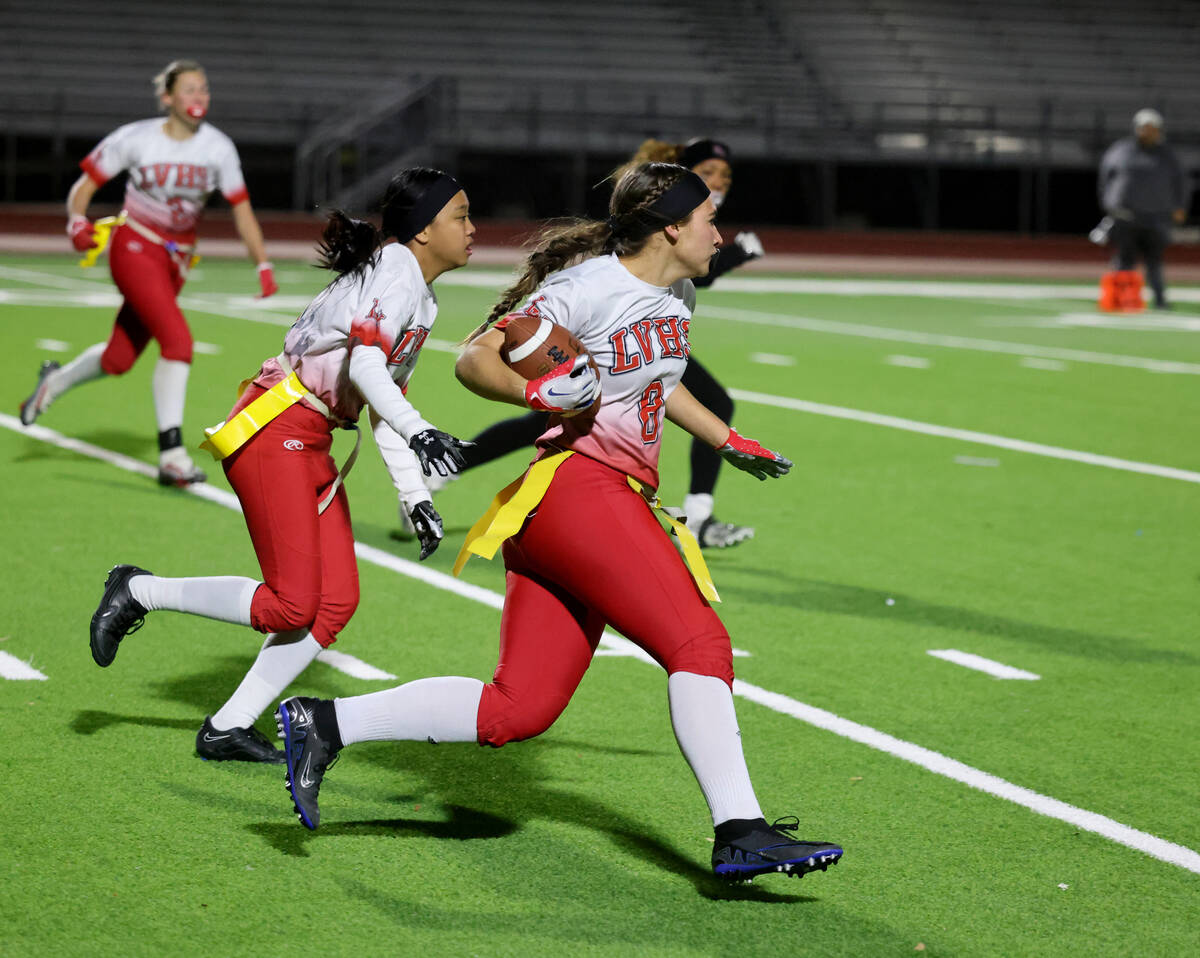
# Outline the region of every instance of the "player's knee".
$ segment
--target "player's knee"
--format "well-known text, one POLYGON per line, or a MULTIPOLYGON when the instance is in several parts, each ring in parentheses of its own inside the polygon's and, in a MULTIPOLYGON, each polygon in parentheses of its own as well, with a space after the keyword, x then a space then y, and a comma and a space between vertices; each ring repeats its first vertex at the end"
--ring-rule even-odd
POLYGON ((520 741, 535 737, 548 729, 566 707, 569 697, 558 694, 515 694, 510 690, 490 682, 484 688, 480 703, 477 720, 478 740, 480 744, 498 748, 510 742, 520 741))
POLYGON ((129 346, 114 347, 110 344, 101 355, 100 361, 101 369, 108 375, 114 376, 121 375, 129 371, 138 356, 138 352, 129 346))
POLYGON ((714 633, 694 639, 673 652, 664 663, 668 674, 683 672, 716 677, 732 687, 734 676, 732 660, 732 647, 727 633, 719 634, 714 633))
POLYGON ((279 594, 264 586, 260 586, 253 598, 251 608, 251 624, 260 632, 284 632, 300 629, 314 628, 320 603, 320 594, 303 595, 293 594, 279 594))
POLYGON ((353 616, 357 608, 359 597, 356 583, 352 593, 341 594, 336 602, 324 601, 318 610, 311 631, 319 644, 326 648, 332 645, 353 616))
POLYGON ((161 355, 163 359, 191 364, 194 353, 194 342, 192 337, 185 327, 184 332, 160 340, 161 355))

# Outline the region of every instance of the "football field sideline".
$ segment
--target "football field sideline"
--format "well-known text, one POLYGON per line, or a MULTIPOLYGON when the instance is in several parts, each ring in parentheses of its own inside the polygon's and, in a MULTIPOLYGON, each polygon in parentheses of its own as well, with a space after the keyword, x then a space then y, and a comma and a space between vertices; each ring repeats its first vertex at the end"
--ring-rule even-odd
MULTIPOLYGON (((1200 875, 1200 853, 1103 816, 1025 788, 921 746, 735 678, 734 693, 741 698, 916 765, 931 772, 1024 807, 1040 815, 1059 820, 1155 858, 1200 875)), ((503 596, 491 590, 475 586, 368 545, 356 542, 356 555, 364 561, 493 608, 502 608, 503 596)), ((42 426, 23 427, 17 418, 0 413, 0 426, 17 433, 152 479, 157 471, 149 464, 93 444, 70 438, 42 426)), ((237 512, 241 510, 235 495, 205 484, 187 487, 188 493, 237 512)), ((609 655, 625 655, 654 663, 641 649, 619 636, 605 635, 601 641, 609 655)), ((369 677, 387 677, 391 674, 354 658, 352 668, 369 677)))
MULTIPOLYGON (((1200 363, 946 334, 717 306, 707 303, 697 310, 702 317, 726 321, 796 329, 827 334, 1052 360, 1144 369, 1154 373, 1200 375, 1200 363)), ((725 281, 719 292, 770 292, 783 283, 781 291, 843 296, 872 294, 954 299, 994 294, 996 289, 1053 297, 1077 297, 1080 291, 1071 287, 1035 286, 1015 284, 826 280, 774 280, 756 278, 725 281), (790 288, 799 282, 801 289, 790 288)), ((27 305, 53 308, 119 306, 122 298, 102 273, 94 280, 36 268, 0 266, 0 278, 42 286, 47 291, 0 289, 0 305, 27 305)), ((309 297, 277 293, 269 301, 252 297, 186 293, 179 298, 180 306, 218 316, 288 327, 309 301, 309 297)), ((480 271, 461 275, 452 273, 438 279, 441 285, 497 289, 509 275, 480 271)), ((1176 296, 1181 301, 1200 301, 1200 290, 1183 289, 1176 296)), ((1018 304, 1035 296, 1015 296, 1005 302, 1018 304)))
MULTIPOLYGON (((1200 472, 1083 451, 857 409, 731 388, 730 395, 742 401, 1005 449, 1023 453, 1200 484, 1200 472)), ((705 307, 706 316, 857 336, 898 340, 914 343, 1138 368, 1161 373, 1200 374, 1200 364, 1132 356, 1000 342, 956 336, 947 336, 783 315, 705 307)), ((44 284, 56 289, 89 290, 77 303, 40 295, 31 298, 27 304, 45 307, 119 305, 120 297, 108 283, 65 277, 42 270, 0 266, 0 278, 44 284)), ((268 301, 227 297, 182 296, 181 306, 236 320, 288 327, 294 322, 294 314, 280 312, 268 301)), ((460 348, 451 341, 429 337, 423 348, 455 354, 460 348)), ((922 289, 935 284, 913 284, 922 289)), ((7 302, 0 289, 0 304, 7 302)))

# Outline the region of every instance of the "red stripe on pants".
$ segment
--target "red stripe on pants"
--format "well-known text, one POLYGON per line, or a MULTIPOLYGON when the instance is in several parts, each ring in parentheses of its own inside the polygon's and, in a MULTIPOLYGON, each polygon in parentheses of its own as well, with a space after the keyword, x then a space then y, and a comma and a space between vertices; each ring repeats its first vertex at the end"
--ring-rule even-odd
POLYGON ((699 592, 683 560, 641 496, 630 488, 623 473, 578 453, 561 464, 548 491, 521 531, 505 543, 506 594, 501 626, 499 661, 492 680, 484 689, 477 720, 479 742, 495 746, 540 734, 561 714, 587 668, 606 622, 648 652, 670 672, 683 671, 715 676, 733 683, 731 641, 719 618, 699 592))
MULTIPOLYGON (((318 517, 317 506, 337 476, 337 466, 329 453, 332 442, 331 425, 324 416, 300 404, 290 407, 223 462, 226 474, 239 499, 265 582, 254 594, 251 609, 251 625, 262 633, 308 628, 323 647, 331 645, 352 616, 358 604, 359 588, 352 529, 345 487, 341 487, 325 512, 318 517)), ((265 390, 252 385, 234 407, 235 412, 265 390)))

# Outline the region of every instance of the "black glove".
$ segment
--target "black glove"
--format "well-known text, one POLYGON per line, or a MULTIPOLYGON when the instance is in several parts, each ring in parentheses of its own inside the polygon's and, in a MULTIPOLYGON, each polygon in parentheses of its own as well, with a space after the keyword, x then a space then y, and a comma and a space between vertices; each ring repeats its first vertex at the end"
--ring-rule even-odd
POLYGON ((417 457, 426 476, 431 476, 434 468, 442 476, 457 473, 467 466, 466 460, 459 450, 472 446, 473 443, 460 440, 447 433, 431 428, 414 435, 408 444, 417 457))
POLYGON ((408 513, 411 520, 421 547, 419 559, 423 560, 436 551, 443 537, 443 520, 430 501, 423 501, 416 504, 408 513))

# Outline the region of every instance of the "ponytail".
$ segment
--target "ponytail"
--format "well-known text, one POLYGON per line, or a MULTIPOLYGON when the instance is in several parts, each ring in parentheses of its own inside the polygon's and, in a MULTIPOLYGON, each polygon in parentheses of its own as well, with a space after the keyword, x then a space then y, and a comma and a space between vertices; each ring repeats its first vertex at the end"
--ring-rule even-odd
POLYGON ((611 230, 607 222, 582 219, 560 221, 541 231, 525 261, 523 271, 518 281, 507 289, 492 309, 485 323, 472 334, 471 338, 508 313, 521 301, 540 286, 547 276, 564 268, 574 260, 586 259, 604 253, 611 236, 611 230))
POLYGON ((607 220, 570 219, 551 224, 537 236, 525 261, 519 279, 503 293, 483 323, 466 338, 468 342, 486 330, 490 325, 510 312, 526 297, 539 288, 548 276, 572 264, 599 255, 614 253, 620 256, 630 256, 639 253, 657 232, 677 221, 677 217, 665 216, 653 206, 668 190, 686 177, 696 176, 681 167, 663 163, 643 163, 635 166, 622 175, 615 188, 609 205, 610 215, 607 220))
POLYGON ((343 210, 335 210, 330 213, 318 247, 319 260, 316 266, 336 272, 339 277, 353 273, 361 273, 376 255, 382 242, 382 235, 371 223, 350 218, 343 210))

